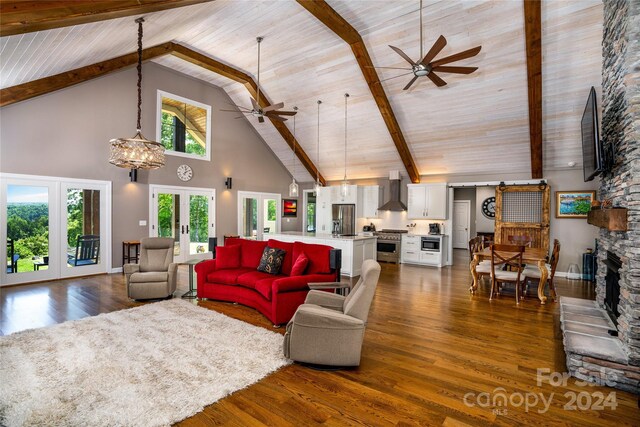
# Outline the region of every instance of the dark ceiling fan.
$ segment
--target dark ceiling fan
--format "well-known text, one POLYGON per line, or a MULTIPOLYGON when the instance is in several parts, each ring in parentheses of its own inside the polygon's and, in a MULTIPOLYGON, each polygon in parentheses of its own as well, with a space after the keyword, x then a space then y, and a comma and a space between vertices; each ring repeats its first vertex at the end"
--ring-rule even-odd
POLYGON ((411 65, 411 68, 389 67, 375 67, 373 68, 411 70, 410 72, 379 81, 380 82, 412 74, 415 75, 402 90, 408 90, 419 77, 427 76, 436 86, 440 87, 448 84, 442 79, 435 72, 463 74, 469 74, 477 70, 477 67, 450 66, 444 66, 446 64, 475 56, 481 51, 481 45, 435 61, 433 60, 447 44, 445 37, 441 35, 423 58, 422 9, 422 0, 420 0, 420 56, 423 59, 415 62, 406 54, 402 50, 397 47, 389 45, 389 47, 397 53, 411 65))
MULTIPOLYGON (((258 49, 258 60, 257 83, 257 94, 256 99, 250 97, 252 108, 245 107, 233 104, 238 108, 242 114, 251 115, 258 118, 259 123, 263 123, 266 117, 280 121, 286 121, 287 119, 279 116, 292 116, 298 113, 295 111, 277 111, 285 106, 283 102, 270 105, 264 108, 260 108, 260 45, 264 37, 257 37, 258 49)), ((237 112, 237 110, 219 110, 226 112, 237 112)))

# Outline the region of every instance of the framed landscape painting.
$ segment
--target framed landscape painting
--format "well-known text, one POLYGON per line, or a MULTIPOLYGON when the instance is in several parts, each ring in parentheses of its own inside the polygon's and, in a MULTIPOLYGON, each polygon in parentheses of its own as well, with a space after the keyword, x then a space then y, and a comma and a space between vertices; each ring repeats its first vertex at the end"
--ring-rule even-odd
POLYGON ((296 217, 297 215, 297 200, 293 199, 283 199, 283 217, 296 217))
POLYGON ((587 218, 587 215, 591 208, 591 204, 595 198, 595 191, 556 191, 556 218, 587 218))

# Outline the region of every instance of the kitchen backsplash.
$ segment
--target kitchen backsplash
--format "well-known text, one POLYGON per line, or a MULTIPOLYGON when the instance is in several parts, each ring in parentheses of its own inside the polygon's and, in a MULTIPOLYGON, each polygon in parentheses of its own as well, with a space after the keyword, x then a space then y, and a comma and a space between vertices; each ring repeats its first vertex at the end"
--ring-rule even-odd
POLYGON ((445 227, 444 221, 432 220, 411 220, 407 219, 407 212, 382 211, 379 218, 362 218, 358 219, 356 225, 357 231, 362 231, 362 227, 371 223, 375 224, 376 230, 387 229, 406 229, 415 234, 429 234, 429 224, 434 223, 440 223, 440 229, 442 234, 450 234, 448 229, 447 231, 445 227), (411 225, 415 223, 415 227, 407 227, 411 225))

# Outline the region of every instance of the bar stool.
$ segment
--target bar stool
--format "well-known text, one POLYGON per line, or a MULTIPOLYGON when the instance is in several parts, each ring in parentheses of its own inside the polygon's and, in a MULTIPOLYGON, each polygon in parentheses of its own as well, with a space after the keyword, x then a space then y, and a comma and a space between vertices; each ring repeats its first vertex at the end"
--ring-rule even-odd
MULTIPOLYGON (((123 267, 127 263, 138 263, 139 261, 140 245, 140 241, 134 240, 129 241, 123 241, 122 246, 123 253, 122 257, 122 261, 123 267), (134 256, 131 255, 131 249, 134 249, 134 256)), ((123 273, 124 275, 124 268, 123 273)))

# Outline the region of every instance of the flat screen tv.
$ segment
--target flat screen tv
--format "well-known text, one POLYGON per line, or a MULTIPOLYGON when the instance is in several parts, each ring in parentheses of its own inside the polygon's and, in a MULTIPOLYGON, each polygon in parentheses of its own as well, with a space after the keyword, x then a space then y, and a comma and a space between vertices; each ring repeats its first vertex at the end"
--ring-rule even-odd
POLYGON ((581 121, 582 145, 584 182, 592 180, 603 171, 603 160, 601 143, 599 135, 597 107, 596 92, 592 86, 590 92, 581 121))

